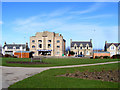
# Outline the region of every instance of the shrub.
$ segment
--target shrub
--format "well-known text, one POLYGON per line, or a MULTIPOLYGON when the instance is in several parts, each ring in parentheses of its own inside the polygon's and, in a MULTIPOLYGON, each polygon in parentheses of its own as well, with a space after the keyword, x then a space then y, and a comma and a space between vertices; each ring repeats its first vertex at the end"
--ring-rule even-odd
POLYGON ((95 59, 99 59, 100 57, 99 56, 95 56, 95 59))
POLYGON ((13 58, 17 58, 17 56, 12 56, 13 58))
POLYGON ((69 51, 70 56, 71 55, 72 55, 76 54, 72 51, 69 51))
POLYGON ((110 56, 103 56, 104 59, 106 59, 110 58, 110 56))
POLYGON ((90 57, 90 59, 93 59, 93 57, 90 57))
POLYGON ((120 54, 116 54, 118 55, 113 55, 112 58, 115 59, 120 59, 120 54))
POLYGON ((5 54, 4 57, 13 57, 11 55, 7 54, 5 54))
POLYGON ((100 59, 103 59, 103 56, 100 56, 100 59))

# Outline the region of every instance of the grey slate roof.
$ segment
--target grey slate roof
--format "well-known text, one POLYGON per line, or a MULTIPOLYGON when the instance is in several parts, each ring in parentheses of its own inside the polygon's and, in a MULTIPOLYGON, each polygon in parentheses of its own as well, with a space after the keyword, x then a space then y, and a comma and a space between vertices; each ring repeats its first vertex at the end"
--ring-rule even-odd
POLYGON ((92 47, 92 43, 88 41, 89 42, 77 41, 72 41, 71 46, 71 48, 72 46, 73 48, 76 43, 77 47, 79 47, 81 43, 83 46, 83 48, 84 46, 85 48, 88 43, 89 47, 92 47))
POLYGON ((108 48, 113 44, 117 47, 120 45, 120 43, 106 43, 105 45, 107 49, 108 48))
POLYGON ((15 47, 13 46, 17 47, 20 47, 21 45, 24 49, 26 46, 25 44, 6 44, 3 46, 3 50, 4 49, 6 45, 9 49, 9 47, 15 47))

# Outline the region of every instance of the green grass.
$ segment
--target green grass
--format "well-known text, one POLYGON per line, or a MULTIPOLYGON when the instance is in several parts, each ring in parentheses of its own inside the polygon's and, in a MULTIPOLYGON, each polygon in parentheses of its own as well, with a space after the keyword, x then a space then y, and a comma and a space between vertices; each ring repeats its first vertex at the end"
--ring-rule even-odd
MULTIPOLYGON (((6 63, 6 61, 31 61, 31 59, 27 58, 2 58, 2 64, 3 66, 7 66, 22 67, 45 67, 60 66, 73 65, 88 64, 97 63, 110 62, 115 61, 119 61, 119 59, 87 59, 73 58, 47 58, 43 59, 43 62, 50 63, 48 64, 14 64, 6 63)), ((34 60, 36 61, 32 61, 35 62, 40 62, 38 61, 34 60)))
POLYGON ((87 70, 91 72, 95 70, 100 71, 104 68, 104 70, 114 70, 118 69, 118 63, 114 64, 108 64, 104 65, 90 66, 80 67, 70 68, 54 69, 47 70, 33 76, 25 79, 14 84, 9 87, 10 88, 118 88, 118 83, 116 82, 111 82, 96 80, 81 79, 77 78, 63 77, 56 77, 56 75, 60 75, 64 74, 68 72, 70 73, 74 73, 75 71, 79 71, 83 72, 83 71, 87 70))

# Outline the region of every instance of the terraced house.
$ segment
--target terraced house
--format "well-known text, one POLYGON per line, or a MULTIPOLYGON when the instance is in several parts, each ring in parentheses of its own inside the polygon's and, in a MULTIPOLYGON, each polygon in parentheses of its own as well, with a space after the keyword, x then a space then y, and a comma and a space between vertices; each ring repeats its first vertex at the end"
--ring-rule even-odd
POLYGON ((110 56, 112 57, 113 55, 120 54, 120 43, 107 43, 107 41, 105 41, 105 43, 104 50, 110 52, 110 56))
POLYGON ((33 56, 41 56, 45 55, 50 56, 61 56, 65 54, 65 42, 66 42, 64 38, 63 40, 63 36, 61 34, 53 32, 43 31, 45 32, 37 32, 35 35, 35 36, 30 37, 30 51, 34 52, 33 56))
POLYGON ((81 55, 88 56, 92 56, 93 49, 92 44, 92 39, 89 40, 91 41, 72 41, 72 39, 70 39, 70 50, 74 52, 76 56, 77 55, 81 55))

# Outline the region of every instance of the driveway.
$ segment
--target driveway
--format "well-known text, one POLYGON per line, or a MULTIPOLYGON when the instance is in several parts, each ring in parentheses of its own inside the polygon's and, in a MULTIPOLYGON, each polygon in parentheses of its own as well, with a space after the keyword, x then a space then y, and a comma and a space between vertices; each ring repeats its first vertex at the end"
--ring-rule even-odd
POLYGON ((1 79, 2 83, 2 88, 8 88, 8 87, 16 82, 17 82, 26 78, 32 76, 45 70, 56 68, 64 68, 75 67, 88 66, 97 65, 108 64, 115 63, 119 63, 120 61, 116 61, 114 62, 109 62, 101 63, 89 64, 77 65, 63 66, 48 67, 36 67, 38 68, 34 67, 35 68, 29 67, 12 67, 0 66, 0 70, 2 70, 2 75, 1 73, 2 77, 2 81, 1 79))

